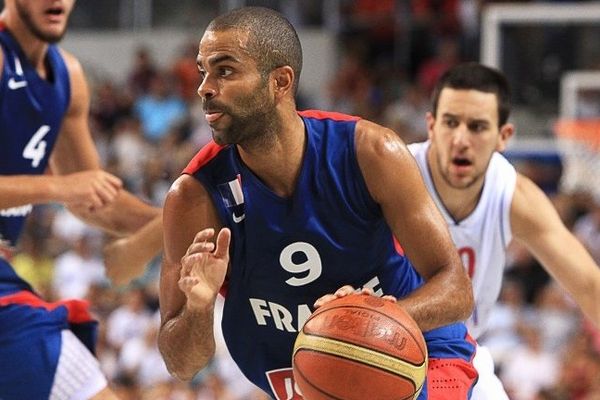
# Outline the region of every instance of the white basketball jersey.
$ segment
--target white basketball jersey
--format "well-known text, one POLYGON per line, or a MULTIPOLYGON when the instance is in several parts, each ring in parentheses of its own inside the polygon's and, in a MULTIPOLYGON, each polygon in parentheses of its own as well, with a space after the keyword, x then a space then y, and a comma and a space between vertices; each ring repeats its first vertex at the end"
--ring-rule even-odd
POLYGON ((429 141, 408 145, 409 149, 416 159, 426 185, 432 197, 445 218, 454 242, 457 247, 464 265, 472 281, 475 300, 475 308, 467 323, 471 335, 476 339, 485 331, 490 312, 498 297, 500 292, 505 264, 506 248, 512 238, 510 223, 510 208, 516 183, 516 170, 499 152, 493 155, 488 168, 481 197, 474 211, 462 221, 455 222, 442 203, 434 186, 426 158, 429 141))

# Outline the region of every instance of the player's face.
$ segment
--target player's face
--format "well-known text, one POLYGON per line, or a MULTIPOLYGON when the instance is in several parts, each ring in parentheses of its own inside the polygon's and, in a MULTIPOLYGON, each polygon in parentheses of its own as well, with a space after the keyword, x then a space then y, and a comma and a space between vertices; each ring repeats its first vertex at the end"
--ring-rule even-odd
POLYGON ((488 164, 494 152, 504 150, 507 141, 513 131, 512 125, 507 124, 502 127, 498 127, 498 109, 497 98, 495 94, 472 90, 457 90, 445 87, 440 94, 436 116, 427 115, 429 137, 431 141, 431 148, 430 159, 434 173, 438 173, 449 186, 459 189, 465 189, 477 184, 482 184, 488 164))
POLYGON ((272 129, 275 117, 275 102, 273 94, 269 88, 269 77, 261 76, 255 60, 248 51, 246 44, 248 37, 247 33, 233 29, 219 32, 207 31, 200 42, 197 61, 202 81, 197 91, 202 100, 206 119, 212 130, 215 141, 220 144, 240 144, 258 140, 272 129))
POLYGON ((76 0, 15 0, 15 4, 18 15, 30 32, 39 39, 50 43, 54 43, 61 40, 66 30, 68 19, 74 4, 76 0))

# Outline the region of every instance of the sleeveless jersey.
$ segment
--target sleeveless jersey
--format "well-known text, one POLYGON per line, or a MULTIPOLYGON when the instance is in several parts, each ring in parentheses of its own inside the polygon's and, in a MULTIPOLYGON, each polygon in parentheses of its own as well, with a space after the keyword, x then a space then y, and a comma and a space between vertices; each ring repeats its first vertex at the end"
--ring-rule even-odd
MULTIPOLYGON (((53 45, 49 46, 46 60, 49 72, 48 80, 42 79, 28 60, 19 45, 7 30, 0 26, 0 43, 4 56, 2 74, 0 80, 0 175, 28 175, 43 174, 47 166, 50 155, 61 126, 61 122, 70 102, 70 82, 67 68, 57 47, 53 45)), ((0 210, 0 247, 11 247, 15 246, 26 219, 32 208, 31 204, 0 210)), ((0 267, 0 294, 11 281, 21 288, 25 288, 24 283, 18 279, 7 262, 1 262, 0 267)))
POLYGON ((481 196, 474 211, 464 220, 456 222, 445 208, 434 186, 426 158, 429 142, 409 144, 408 148, 415 158, 423 176, 426 186, 448 224, 451 235, 472 282, 475 300, 475 309, 467 324, 470 333, 475 339, 485 331, 490 312, 500 293, 506 256, 506 249, 512 238, 510 223, 510 209, 516 182, 516 169, 499 153, 493 154, 485 176, 485 182, 481 196))
MULTIPOLYGON (((275 194, 243 163, 235 146, 220 147, 212 141, 198 153, 184 171, 199 180, 210 195, 223 223, 232 230, 231 259, 222 323, 224 337, 232 357, 250 380, 277 399, 299 399, 292 392, 291 354, 297 333, 313 310, 312 305, 321 295, 334 292, 343 284, 373 288, 378 295, 391 294, 402 298, 422 285, 423 281, 409 261, 395 250, 392 233, 384 220, 381 209, 369 194, 356 158, 354 141, 357 118, 335 113, 307 111, 300 113, 306 129, 306 148, 295 191, 288 199, 275 194)), ((467 329, 462 324, 454 324, 425 333, 430 355, 460 357, 469 360, 472 345, 463 343, 467 329), (446 347, 449 339, 460 343, 450 349, 446 347)))

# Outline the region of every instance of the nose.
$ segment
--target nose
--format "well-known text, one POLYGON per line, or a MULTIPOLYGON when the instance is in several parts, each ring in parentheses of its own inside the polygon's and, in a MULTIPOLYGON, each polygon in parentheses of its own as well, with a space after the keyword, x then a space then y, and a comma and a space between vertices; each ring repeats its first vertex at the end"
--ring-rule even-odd
POLYGON ((217 89, 215 84, 211 82, 210 76, 206 76, 202 81, 199 86, 197 92, 200 97, 207 99, 209 99, 213 97, 217 94, 217 89))
POLYGON ((466 125, 461 123, 454 131, 453 134, 453 143, 455 146, 462 147, 466 147, 468 144, 469 133, 467 128, 466 125))

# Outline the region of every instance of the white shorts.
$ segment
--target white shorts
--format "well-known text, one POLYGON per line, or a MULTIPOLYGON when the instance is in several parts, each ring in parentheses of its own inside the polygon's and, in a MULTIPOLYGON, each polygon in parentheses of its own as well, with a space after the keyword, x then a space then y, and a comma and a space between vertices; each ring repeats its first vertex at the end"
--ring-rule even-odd
POLYGON ((490 352, 486 347, 478 345, 476 350, 476 354, 473 360, 473 363, 479 375, 478 380, 473 389, 472 393, 471 400, 509 400, 509 398, 505 391, 501 382, 494 372, 494 362, 490 352))
POLYGON ((99 363, 89 350, 84 346, 70 330, 62 330, 62 336, 61 351, 49 399, 52 400, 87 400, 98 393, 107 386, 107 381, 100 368, 99 363))

